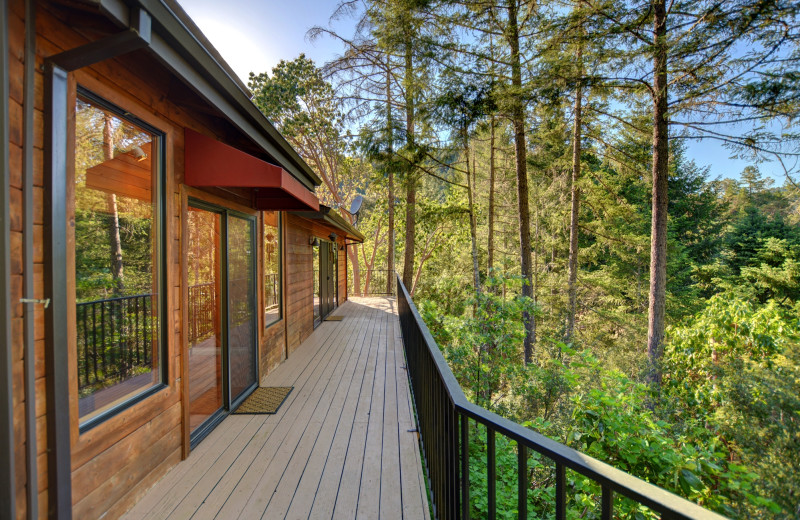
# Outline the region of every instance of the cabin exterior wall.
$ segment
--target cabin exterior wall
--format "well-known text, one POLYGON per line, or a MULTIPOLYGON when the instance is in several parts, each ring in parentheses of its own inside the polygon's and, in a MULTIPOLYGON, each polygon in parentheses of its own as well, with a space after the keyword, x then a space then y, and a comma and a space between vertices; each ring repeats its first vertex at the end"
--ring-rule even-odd
MULTIPOLYGON (((70 350, 70 444, 72 517, 77 518, 116 518, 126 511, 178 461, 190 455, 185 357, 187 350, 185 251, 186 197, 195 195, 235 207, 249 207, 251 199, 249 189, 193 189, 184 185, 184 130, 189 128, 224 142, 230 141, 230 124, 215 124, 214 107, 180 105, 167 98, 170 91, 183 86, 144 49, 70 73, 69 82, 73 101, 78 84, 163 131, 166 139, 166 249, 159 252, 167 259, 166 359, 168 370, 164 388, 82 433, 78 430, 75 337, 61 338, 70 350)), ((23 255, 24 227, 23 137, 25 8, 24 0, 10 0, 7 16, 9 44, 9 158, 10 240, 11 334, 16 518, 28 518, 25 415, 27 407, 25 391, 23 317, 26 310, 20 300, 23 296, 44 299, 45 250, 44 209, 48 202, 44 187, 45 58, 91 41, 62 12, 46 2, 36 3, 36 63, 34 100, 33 159, 33 270, 26 273, 23 255), (23 294, 24 277, 33 275, 34 294, 23 294)), ((280 363, 313 331, 313 288, 310 237, 325 237, 335 229, 283 212, 283 318, 267 327, 260 312, 258 331, 258 380, 280 367, 280 363)), ((53 412, 47 404, 45 357, 45 317, 42 305, 30 305, 34 320, 36 449, 37 493, 38 518, 56 514, 47 489, 53 481, 48 461, 48 424, 53 412)), ((339 253, 339 304, 346 300, 346 254, 339 253)), ((258 268, 258 303, 263 308, 263 276, 258 268)), ((260 217, 256 233, 259 252, 263 251, 260 217)), ((120 29, 111 25, 97 29, 113 33, 120 29)), ((80 19, 82 12, 75 10, 69 14, 80 19)), ((75 335, 74 326, 66 336, 75 335)), ((260 252, 257 265, 263 266, 260 252)))

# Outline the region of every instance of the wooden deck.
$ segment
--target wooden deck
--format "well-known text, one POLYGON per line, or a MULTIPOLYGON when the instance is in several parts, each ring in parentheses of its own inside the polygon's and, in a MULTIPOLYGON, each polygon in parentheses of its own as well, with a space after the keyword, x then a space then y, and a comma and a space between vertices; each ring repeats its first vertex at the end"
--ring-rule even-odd
POLYGON ((287 360, 262 381, 262 386, 291 386, 295 387, 276 415, 230 415, 183 460, 163 478, 122 518, 131 519, 221 519, 290 518, 385 519, 402 518, 421 519, 429 516, 416 432, 409 392, 396 304, 392 298, 353 298, 333 313, 346 316, 342 322, 323 322, 287 360))

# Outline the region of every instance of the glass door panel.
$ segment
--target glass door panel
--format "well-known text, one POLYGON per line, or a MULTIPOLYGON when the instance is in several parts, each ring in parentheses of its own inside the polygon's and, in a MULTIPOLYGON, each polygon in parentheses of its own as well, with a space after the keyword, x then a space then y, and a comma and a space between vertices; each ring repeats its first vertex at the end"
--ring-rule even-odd
POLYGON ((328 267, 328 312, 333 311, 337 305, 336 291, 337 283, 337 252, 335 243, 328 243, 328 260, 329 258, 328 267))
POLYGON ((222 354, 223 341, 221 296, 222 282, 221 214, 189 206, 187 216, 188 238, 188 252, 187 261, 188 287, 189 399, 190 431, 193 432, 223 407, 222 354))
POLYGON ((321 320, 321 292, 322 284, 320 283, 321 277, 320 252, 321 242, 312 247, 312 272, 314 286, 313 293, 313 300, 314 322, 315 324, 321 320))
POLYGON ((254 220, 229 215, 228 220, 228 315, 230 374, 230 393, 232 402, 248 389, 256 383, 256 360, 255 356, 256 308, 255 298, 256 290, 254 266, 255 256, 255 229, 254 220))

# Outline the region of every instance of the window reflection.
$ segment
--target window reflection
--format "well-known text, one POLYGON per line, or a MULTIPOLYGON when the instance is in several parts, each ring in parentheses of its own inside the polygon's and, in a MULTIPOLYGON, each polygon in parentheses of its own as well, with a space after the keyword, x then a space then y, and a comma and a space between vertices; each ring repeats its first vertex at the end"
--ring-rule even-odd
POLYGON ((158 312, 157 226, 158 161, 156 156, 159 140, 156 135, 87 97, 79 95, 76 101, 74 203, 75 231, 75 280, 79 413, 81 420, 89 419, 142 391, 159 383, 160 350, 158 312))
POLYGON ((263 239, 264 245, 264 301, 265 327, 281 319, 281 295, 280 262, 281 255, 280 246, 280 213, 276 211, 263 211, 264 233, 263 239))

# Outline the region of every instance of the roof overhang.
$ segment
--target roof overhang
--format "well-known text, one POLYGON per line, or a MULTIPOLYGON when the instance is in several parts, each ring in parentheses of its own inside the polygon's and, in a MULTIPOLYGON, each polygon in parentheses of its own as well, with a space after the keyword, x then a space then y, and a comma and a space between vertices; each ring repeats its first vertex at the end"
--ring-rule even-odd
POLYGON ((297 180, 311 190, 323 182, 251 101, 251 94, 175 0, 62 0, 65 5, 81 5, 100 12, 119 27, 126 28, 130 25, 131 7, 141 7, 152 17, 152 33, 148 47, 149 51, 178 78, 203 99, 297 180))
POLYGON ((291 213, 307 220, 315 220, 320 221, 329 226, 343 232, 342 236, 357 243, 362 243, 366 237, 361 233, 339 214, 328 206, 320 205, 318 211, 294 211, 291 213))
POLYGON ((256 209, 267 210, 302 210, 319 211, 320 207, 318 197, 281 167, 268 163, 233 147, 187 128, 184 137, 185 170, 184 184, 196 187, 241 187, 253 189, 253 204, 256 209))

